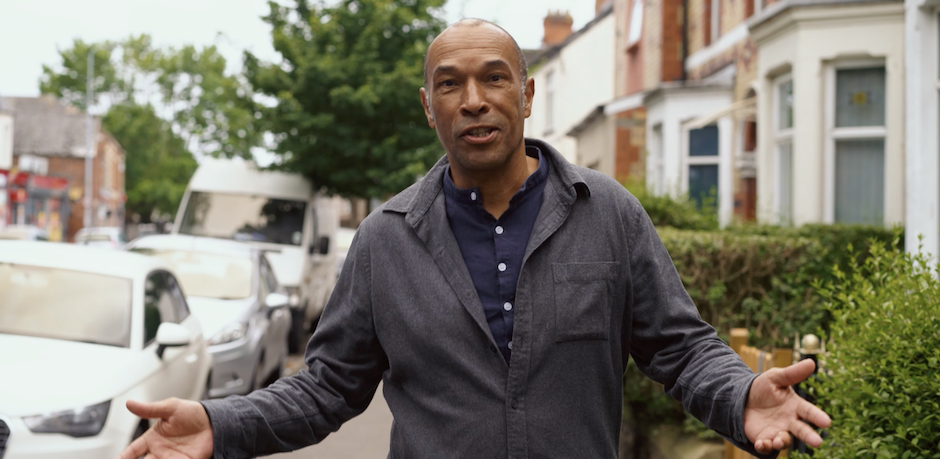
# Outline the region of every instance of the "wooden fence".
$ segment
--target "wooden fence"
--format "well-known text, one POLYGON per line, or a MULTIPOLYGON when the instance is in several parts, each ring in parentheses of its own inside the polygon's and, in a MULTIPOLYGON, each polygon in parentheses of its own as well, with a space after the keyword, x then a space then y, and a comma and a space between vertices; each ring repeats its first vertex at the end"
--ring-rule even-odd
MULTIPOLYGON (((730 346, 756 374, 777 367, 785 367, 793 364, 793 349, 776 349, 772 352, 765 352, 747 345, 749 333, 747 329, 737 329, 731 330, 730 346)), ((725 442, 725 459, 749 459, 753 456, 735 447, 730 442, 725 442)), ((787 451, 783 450, 778 457, 782 458, 787 457, 787 451)))

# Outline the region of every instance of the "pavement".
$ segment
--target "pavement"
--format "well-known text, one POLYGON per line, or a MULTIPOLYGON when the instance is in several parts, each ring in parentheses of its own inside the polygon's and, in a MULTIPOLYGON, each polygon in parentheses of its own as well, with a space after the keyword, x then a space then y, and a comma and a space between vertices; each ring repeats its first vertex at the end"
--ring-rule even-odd
MULTIPOLYGON (((322 443, 289 453, 265 456, 274 459, 384 459, 388 456, 392 416, 382 394, 382 386, 380 385, 372 402, 365 412, 344 424, 338 431, 330 435, 322 443)), ((289 376, 304 368, 303 355, 292 355, 285 366, 284 376, 289 376)))

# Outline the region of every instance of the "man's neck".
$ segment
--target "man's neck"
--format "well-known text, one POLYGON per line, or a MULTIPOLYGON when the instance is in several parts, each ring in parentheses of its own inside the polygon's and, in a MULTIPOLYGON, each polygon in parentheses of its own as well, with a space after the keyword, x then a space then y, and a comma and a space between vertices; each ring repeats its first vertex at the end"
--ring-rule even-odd
POLYGON ((508 209, 510 200, 521 187, 529 176, 537 170, 539 163, 539 159, 528 156, 523 145, 521 154, 514 155, 506 167, 496 171, 487 171, 474 174, 466 171, 459 171, 451 167, 451 178, 456 186, 462 189, 477 188, 481 196, 484 209, 497 219, 508 209))

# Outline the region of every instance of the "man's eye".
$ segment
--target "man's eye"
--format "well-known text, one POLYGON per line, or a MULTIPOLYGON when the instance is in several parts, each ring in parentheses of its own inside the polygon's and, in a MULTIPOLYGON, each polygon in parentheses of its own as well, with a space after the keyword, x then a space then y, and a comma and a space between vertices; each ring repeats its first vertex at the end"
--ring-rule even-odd
POLYGON ((446 80, 442 82, 441 81, 440 86, 447 87, 454 86, 455 84, 456 83, 452 80, 446 80))
POLYGON ((493 75, 490 77, 490 81, 499 81, 503 79, 501 75, 493 75))

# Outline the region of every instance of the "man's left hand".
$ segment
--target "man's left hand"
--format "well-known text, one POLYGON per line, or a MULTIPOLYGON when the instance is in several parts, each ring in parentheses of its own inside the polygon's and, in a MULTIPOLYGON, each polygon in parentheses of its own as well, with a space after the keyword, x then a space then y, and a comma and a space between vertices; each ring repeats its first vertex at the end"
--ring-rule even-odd
POLYGON ((789 447, 791 440, 791 434, 815 449, 821 445, 822 439, 806 421, 825 429, 831 425, 831 418, 820 409, 797 395, 791 386, 803 381, 812 374, 815 368, 815 363, 808 359, 785 368, 774 368, 758 376, 752 383, 744 411, 744 427, 747 438, 754 443, 757 452, 763 454, 789 447))

